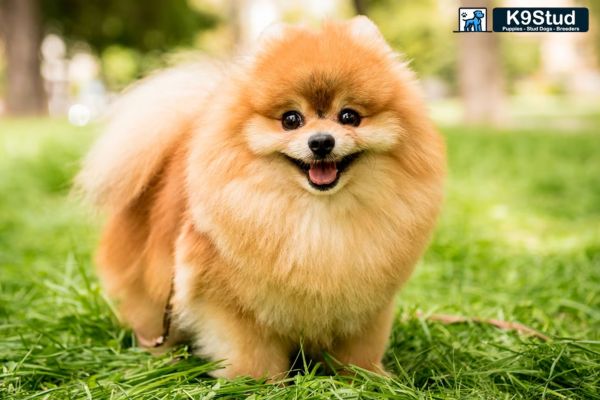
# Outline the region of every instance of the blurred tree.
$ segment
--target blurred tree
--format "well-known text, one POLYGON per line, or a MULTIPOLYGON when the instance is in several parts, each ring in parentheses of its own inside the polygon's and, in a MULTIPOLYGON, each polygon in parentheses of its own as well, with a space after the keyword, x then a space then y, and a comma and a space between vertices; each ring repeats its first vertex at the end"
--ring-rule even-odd
POLYGON ((516 40, 511 40, 511 38, 504 36, 507 40, 501 40, 501 51, 506 87, 506 92, 512 94, 519 94, 520 89, 519 85, 531 78, 541 69, 541 52, 540 39, 534 36, 528 36, 520 37, 516 40))
MULTIPOLYGON (((462 33, 457 35, 459 44, 458 61, 458 73, 460 93, 464 108, 464 119, 467 123, 499 125, 505 124, 507 116, 505 110, 505 86, 504 65, 500 50, 500 39, 497 33, 462 33)), ((489 12, 493 6, 493 0, 460 0, 460 7, 479 7, 486 6, 489 12)), ((492 23, 488 17, 488 24, 492 23)))
POLYGON ((227 5, 227 10, 228 24, 230 25, 231 35, 232 48, 236 48, 242 41, 242 32, 241 21, 242 15, 241 5, 239 0, 228 0, 227 5))
POLYGON ((357 15, 367 15, 367 3, 363 0, 353 0, 352 3, 355 11, 357 15))
MULTIPOLYGON (((594 36, 594 40, 593 40, 596 59, 596 63, 600 63, 600 2, 594 1, 595 2, 590 2, 589 7, 591 16, 590 26, 590 30, 594 36)), ((583 5, 588 5, 587 3, 583 5)))
POLYGON ((197 31, 213 27, 217 21, 216 16, 191 7, 186 0, 146 0, 142 3, 129 1, 115 0, 41 0, 45 26, 68 39, 83 41, 99 52, 116 43, 123 47, 134 48, 144 52, 158 50, 166 50, 174 46, 191 43, 197 31))
POLYGON ((44 113, 46 109, 45 95, 40 70, 39 50, 42 34, 39 4, 37 0, 0 0, 0 32, 4 38, 6 61, 6 109, 8 113, 15 115, 31 115, 44 113))
POLYGON ((39 58, 40 43, 43 33, 49 32, 57 33, 66 39, 68 43, 79 41, 86 43, 99 54, 112 45, 117 44, 123 48, 135 49, 142 53, 153 51, 165 51, 173 46, 190 44, 199 30, 210 28, 218 22, 216 15, 190 7, 187 0, 147 0, 142 3, 138 2, 115 0, 0 0, 0 12, 6 45, 7 71, 7 111, 16 114, 29 114, 42 112, 45 106, 44 94, 40 75, 39 58))

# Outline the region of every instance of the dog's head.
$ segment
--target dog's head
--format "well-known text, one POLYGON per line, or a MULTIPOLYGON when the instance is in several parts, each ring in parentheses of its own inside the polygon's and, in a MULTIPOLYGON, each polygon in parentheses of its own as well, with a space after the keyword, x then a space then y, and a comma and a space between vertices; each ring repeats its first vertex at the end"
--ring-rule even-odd
POLYGON ((484 17, 484 13, 480 10, 476 10, 475 12, 474 10, 474 17, 480 19, 484 17))
POLYGON ((412 90, 406 90, 412 83, 412 75, 387 44, 374 24, 365 17, 357 17, 347 22, 325 24, 319 31, 303 27, 277 26, 270 29, 262 37, 250 69, 247 73, 244 98, 250 104, 251 114, 243 129, 249 147, 254 154, 271 160, 275 157, 286 161, 286 167, 278 167, 312 194, 333 194, 340 190, 352 180, 358 165, 367 162, 367 158, 390 152, 397 147, 406 133, 403 119, 409 112, 405 106, 410 103, 412 90))

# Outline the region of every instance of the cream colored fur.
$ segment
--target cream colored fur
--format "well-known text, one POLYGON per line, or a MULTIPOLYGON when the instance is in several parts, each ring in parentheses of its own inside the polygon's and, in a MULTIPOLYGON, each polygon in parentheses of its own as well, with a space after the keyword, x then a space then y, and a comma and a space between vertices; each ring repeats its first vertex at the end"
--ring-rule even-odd
POLYGON ((107 116, 108 123, 103 134, 88 154, 81 171, 76 179, 76 184, 90 201, 100 206, 115 209, 119 209, 126 205, 142 191, 164 163, 165 159, 181 136, 190 130, 195 118, 201 113, 207 96, 219 83, 221 72, 217 65, 204 62, 175 68, 147 78, 131 88, 112 105, 107 116))
POLYGON ((99 249, 98 264, 106 287, 119 304, 122 317, 145 345, 161 333, 164 308, 169 300, 174 305, 173 337, 191 340, 196 354, 225 364, 212 374, 229 378, 244 375, 277 378, 286 374, 292 352, 300 346, 317 359, 326 351, 341 362, 385 373, 381 362, 394 316, 394 295, 410 276, 427 243, 441 205, 445 170, 444 144, 428 118, 422 96, 410 70, 395 55, 370 20, 362 17, 343 23, 327 23, 320 29, 280 26, 267 36, 250 58, 209 74, 204 66, 167 71, 133 89, 115 107, 107 132, 92 150, 78 179, 90 198, 112 210, 99 249), (310 183, 310 175, 297 164, 319 165, 307 143, 312 134, 327 132, 337 143, 329 156, 335 167, 337 185, 324 191, 310 183), (302 114, 304 123, 291 131, 282 125, 282 115, 291 110, 302 114), (338 116, 348 107, 363 117, 358 125, 343 124, 338 116), (345 171, 342 166, 347 156, 357 156, 345 171), (173 280, 175 289, 173 299, 167 297, 173 280))

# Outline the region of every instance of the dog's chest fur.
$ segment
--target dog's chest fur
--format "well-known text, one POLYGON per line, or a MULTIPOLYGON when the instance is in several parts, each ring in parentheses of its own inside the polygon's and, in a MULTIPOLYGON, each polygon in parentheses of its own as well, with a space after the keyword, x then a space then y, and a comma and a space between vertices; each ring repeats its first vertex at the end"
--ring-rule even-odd
POLYGON ((247 195, 243 203, 219 201, 219 211, 203 211, 202 227, 223 261, 213 268, 227 268, 227 287, 220 292, 222 296, 228 296, 240 307, 252 314, 261 325, 268 326, 279 334, 296 340, 303 338, 315 343, 328 344, 336 337, 349 335, 360 329, 373 314, 390 302, 396 289, 409 275, 422 246, 420 237, 412 237, 409 232, 414 225, 414 216, 399 199, 393 196, 380 196, 380 203, 363 206, 344 204, 331 204, 330 199, 314 199, 306 202, 247 195))

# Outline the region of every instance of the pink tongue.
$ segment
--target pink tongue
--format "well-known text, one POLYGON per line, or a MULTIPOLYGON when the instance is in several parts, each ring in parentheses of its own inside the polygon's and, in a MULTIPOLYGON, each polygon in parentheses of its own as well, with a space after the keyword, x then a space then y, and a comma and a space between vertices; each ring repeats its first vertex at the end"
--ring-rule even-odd
POLYGON ((309 171, 309 178, 311 182, 317 185, 326 185, 334 182, 337 177, 337 172, 336 163, 332 162, 323 162, 319 163, 311 164, 309 171))

